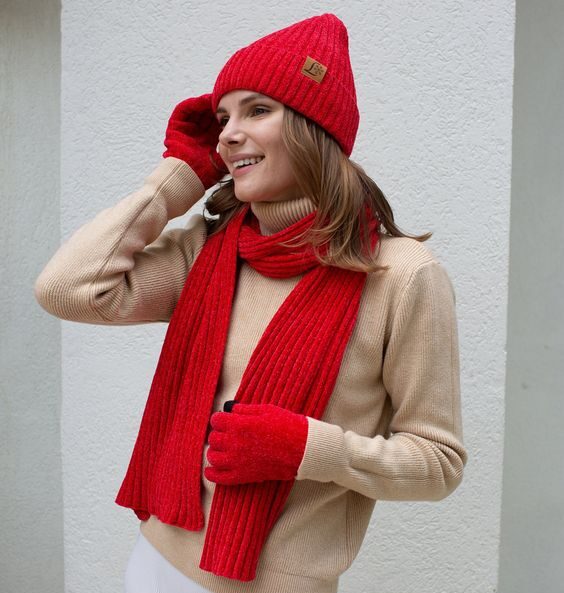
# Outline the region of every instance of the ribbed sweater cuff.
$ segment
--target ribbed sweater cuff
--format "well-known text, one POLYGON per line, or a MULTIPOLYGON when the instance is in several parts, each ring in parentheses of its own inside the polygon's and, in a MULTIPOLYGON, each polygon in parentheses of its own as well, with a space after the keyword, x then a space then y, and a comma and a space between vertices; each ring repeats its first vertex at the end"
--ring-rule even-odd
POLYGON ((342 453, 344 449, 343 429, 339 426, 308 417, 308 435, 303 459, 298 469, 296 480, 308 479, 323 482, 330 482, 339 470, 339 462, 342 458, 342 453))
POLYGON ((166 191, 167 204, 170 209, 169 219, 182 215, 205 194, 205 188, 201 181, 193 169, 185 162, 175 157, 165 157, 158 165, 149 177, 149 180, 156 182, 161 191, 166 191), (165 182, 167 187, 162 187, 165 182))

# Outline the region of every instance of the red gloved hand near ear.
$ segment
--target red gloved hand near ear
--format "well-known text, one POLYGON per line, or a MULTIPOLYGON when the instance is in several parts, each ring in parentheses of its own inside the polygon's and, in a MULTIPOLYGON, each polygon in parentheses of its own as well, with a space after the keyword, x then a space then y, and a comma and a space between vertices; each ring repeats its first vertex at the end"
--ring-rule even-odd
POLYGON ((216 184, 229 171, 216 149, 221 128, 212 110, 211 103, 211 93, 196 97, 191 97, 180 102, 174 109, 168 121, 164 142, 167 149, 163 154, 164 158, 171 156, 185 161, 196 172, 206 189, 216 184))
POLYGON ((207 479, 214 482, 227 485, 275 480, 291 480, 296 476, 304 454, 308 431, 307 416, 299 414, 272 404, 253 404, 235 403, 231 412, 217 412, 212 415, 210 422, 213 430, 209 434, 209 446, 206 457, 212 466, 204 468, 204 474, 207 479))

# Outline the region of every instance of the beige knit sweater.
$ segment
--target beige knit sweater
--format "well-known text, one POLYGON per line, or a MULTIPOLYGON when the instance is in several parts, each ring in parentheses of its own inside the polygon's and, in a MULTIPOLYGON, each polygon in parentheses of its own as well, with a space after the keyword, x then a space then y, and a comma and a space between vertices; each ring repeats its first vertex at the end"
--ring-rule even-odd
MULTIPOLYGON (((198 569, 206 529, 194 533, 163 523, 154 515, 140 526, 145 537, 180 571, 209 590, 218 593, 336 593, 339 576, 351 565, 360 549, 376 500, 441 500, 460 484, 467 455, 462 442, 457 325, 454 290, 447 274, 428 248, 415 239, 381 236, 380 262, 391 267, 385 275, 369 273, 360 305, 358 319, 346 349, 335 388, 321 420, 308 418, 309 430, 305 454, 289 498, 262 551, 255 580, 244 583, 198 569)), ((142 187, 80 228, 54 255, 35 282, 36 299, 46 311, 62 319, 95 324, 125 325, 169 321, 190 268, 207 238, 203 216, 192 215, 184 227, 162 231, 169 220, 184 214, 204 195, 204 187, 190 167, 178 158, 165 158, 147 178, 142 187)), ((251 353, 277 309, 302 276, 280 280, 264 277, 243 263, 234 297, 230 328, 213 411, 221 411, 225 401, 233 399, 251 353)), ((272 234, 311 212, 314 207, 308 198, 293 201, 252 203, 263 234, 272 234)), ((215 484, 203 477, 203 510, 208 517, 215 484)), ((203 466, 209 466, 204 445, 203 466)))

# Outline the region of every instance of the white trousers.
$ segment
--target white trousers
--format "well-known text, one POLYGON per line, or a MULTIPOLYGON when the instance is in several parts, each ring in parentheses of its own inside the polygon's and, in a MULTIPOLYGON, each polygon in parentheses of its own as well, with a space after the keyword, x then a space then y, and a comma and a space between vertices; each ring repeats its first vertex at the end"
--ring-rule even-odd
POLYGON ((211 593, 187 577, 169 562, 155 549, 143 535, 140 531, 137 540, 129 559, 125 573, 125 593, 211 593))

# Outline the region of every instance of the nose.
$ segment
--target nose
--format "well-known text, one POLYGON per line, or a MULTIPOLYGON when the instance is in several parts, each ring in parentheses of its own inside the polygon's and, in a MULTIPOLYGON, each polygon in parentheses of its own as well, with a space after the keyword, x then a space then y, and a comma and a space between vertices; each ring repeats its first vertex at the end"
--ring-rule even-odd
POLYGON ((219 135, 219 142, 224 145, 231 145, 235 143, 239 143, 243 140, 244 136, 244 132, 241 126, 237 124, 235 118, 229 118, 228 122, 223 127, 219 135))

